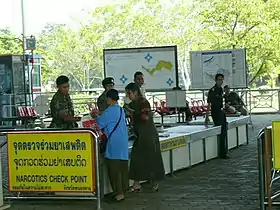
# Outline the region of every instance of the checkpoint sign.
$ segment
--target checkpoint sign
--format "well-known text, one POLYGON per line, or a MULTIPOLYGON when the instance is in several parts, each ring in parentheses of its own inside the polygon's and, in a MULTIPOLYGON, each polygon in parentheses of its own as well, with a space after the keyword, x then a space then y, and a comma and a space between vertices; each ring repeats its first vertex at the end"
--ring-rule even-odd
POLYGON ((272 124, 272 142, 273 148, 272 152, 273 158, 273 168, 277 170, 280 170, 280 121, 273 121, 272 124))
POLYGON ((169 139, 161 141, 160 142, 160 147, 162 152, 163 152, 171 150, 178 148, 183 147, 187 145, 186 138, 185 136, 178 136, 180 137, 176 137, 169 139))
POLYGON ((41 132, 27 132, 23 133, 19 132, 9 133, 7 135, 8 142, 9 188, 10 192, 95 192, 96 187, 95 178, 95 156, 93 136, 91 133, 82 131, 76 132, 41 132))

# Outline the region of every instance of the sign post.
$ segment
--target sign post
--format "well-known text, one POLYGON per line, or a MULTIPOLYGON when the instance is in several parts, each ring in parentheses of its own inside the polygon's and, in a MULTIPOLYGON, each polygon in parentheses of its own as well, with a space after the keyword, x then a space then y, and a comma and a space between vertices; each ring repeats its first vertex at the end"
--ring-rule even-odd
POLYGON ((97 209, 101 209, 100 181, 99 170, 99 157, 98 142, 95 134, 89 130, 74 130, 72 131, 48 131, 12 132, 7 134, 8 145, 9 191, 26 193, 43 192, 47 193, 51 192, 84 193, 92 193, 97 201, 97 209))
MULTIPOLYGON (((9 209, 10 207, 10 205, 5 205, 3 199, 3 194, 2 181, 2 177, 1 175, 0 182, 0 210, 9 209)), ((0 174, 2 174, 2 165, 0 164, 0 174)), ((0 151, 0 153, 0 162, 1 164, 1 158, 2 156, 0 151)))

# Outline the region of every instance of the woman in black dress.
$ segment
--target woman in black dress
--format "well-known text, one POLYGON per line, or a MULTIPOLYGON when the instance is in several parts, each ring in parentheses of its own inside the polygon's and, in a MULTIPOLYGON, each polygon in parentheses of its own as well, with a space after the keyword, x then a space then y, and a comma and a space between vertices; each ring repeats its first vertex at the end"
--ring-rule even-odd
POLYGON ((164 179, 165 173, 161 153, 158 133, 153 120, 153 114, 149 102, 141 94, 140 89, 138 85, 134 83, 130 83, 125 88, 127 96, 129 97, 132 102, 129 104, 129 108, 134 111, 130 112, 135 133, 137 137, 133 145, 131 156, 130 168, 129 173, 129 179, 134 180, 134 184, 130 191, 140 191, 141 188, 140 181, 148 180, 152 185, 152 191, 157 192, 159 187, 158 181, 164 179))

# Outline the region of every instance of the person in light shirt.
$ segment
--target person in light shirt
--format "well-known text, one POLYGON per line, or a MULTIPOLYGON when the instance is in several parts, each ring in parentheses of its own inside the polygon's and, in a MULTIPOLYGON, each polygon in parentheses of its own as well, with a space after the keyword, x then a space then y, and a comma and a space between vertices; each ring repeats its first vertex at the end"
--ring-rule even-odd
MULTIPOLYGON (((142 72, 138 71, 134 73, 134 82, 138 85, 139 85, 140 90, 143 97, 146 98, 145 95, 145 91, 146 93, 144 86, 144 76, 142 72)), ((131 104, 131 101, 127 95, 124 98, 124 105, 127 106, 130 102, 131 104)))
POLYGON ((107 165, 109 178, 113 192, 112 200, 108 200, 108 202, 117 202, 125 200, 125 194, 128 189, 129 185, 128 174, 128 162, 129 156, 128 147, 129 149, 128 140, 128 132, 126 122, 124 109, 119 106, 118 102, 119 98, 118 91, 114 89, 109 89, 106 93, 108 108, 104 110, 102 114, 100 114, 97 112, 93 112, 92 115, 96 119, 99 129, 103 129, 107 138, 107 142, 105 150, 105 158, 107 165))

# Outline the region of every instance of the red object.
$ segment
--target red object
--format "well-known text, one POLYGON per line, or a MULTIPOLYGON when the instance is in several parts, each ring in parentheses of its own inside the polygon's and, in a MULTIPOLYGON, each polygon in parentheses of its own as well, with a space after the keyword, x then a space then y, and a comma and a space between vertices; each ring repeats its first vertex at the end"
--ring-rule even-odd
POLYGON ((26 107, 27 115, 29 117, 35 116, 34 115, 32 109, 32 107, 26 107))
POLYGON ((31 107, 32 115, 33 116, 37 116, 38 115, 36 111, 33 107, 31 107))
POLYGON ((170 115, 175 113, 175 111, 174 110, 170 110, 170 109, 166 107, 166 102, 165 101, 161 101, 161 106, 162 110, 161 110, 163 114, 165 114, 170 115))
POLYGON ((198 110, 201 115, 204 111, 204 110, 200 104, 199 101, 194 101, 194 103, 195 103, 198 110))
POLYGON ((205 112, 204 111, 199 105, 197 101, 191 101, 192 105, 191 110, 192 114, 196 116, 202 116, 205 112))
POLYGON ((160 114, 161 115, 167 115, 174 114, 175 112, 174 110, 170 110, 170 109, 166 107, 166 102, 164 101, 162 101, 160 102, 161 106, 158 105, 158 102, 154 102, 156 108, 156 112, 160 114))
POLYGON ((207 105, 205 105, 203 100, 198 100, 197 102, 199 107, 204 111, 207 111, 207 105))
POLYGON ((41 87, 33 87, 33 92, 41 92, 41 87))
POLYGON ((26 107, 22 107, 24 112, 24 116, 27 117, 29 117, 30 116, 28 110, 28 108, 26 107))
POLYGON ((96 124, 96 119, 89 119, 91 120, 83 121, 82 124, 84 128, 91 128, 96 132, 99 134, 99 138, 100 142, 106 141, 107 138, 106 137, 103 131, 101 131, 98 127, 97 122, 96 124))
POLYGON ((19 116, 21 117, 25 117, 25 113, 23 109, 23 107, 18 107, 19 116))
POLYGON ((37 113, 33 107, 20 107, 22 106, 18 107, 18 112, 20 117, 36 117, 37 115, 37 113))
POLYGON ((92 119, 93 120, 83 121, 82 124, 84 128, 93 128, 97 126, 96 123, 96 121, 92 119))
POLYGON ((158 112, 160 114, 162 112, 161 108, 158 104, 158 102, 154 102, 155 108, 156 108, 156 112, 158 112))
POLYGON ((195 105, 194 101, 191 101, 191 105, 192 105, 190 108, 191 111, 193 115, 197 116, 199 114, 199 110, 198 110, 196 105, 195 105))
POLYGON ((92 104, 90 102, 88 105, 89 111, 92 111, 94 108, 92 104))

